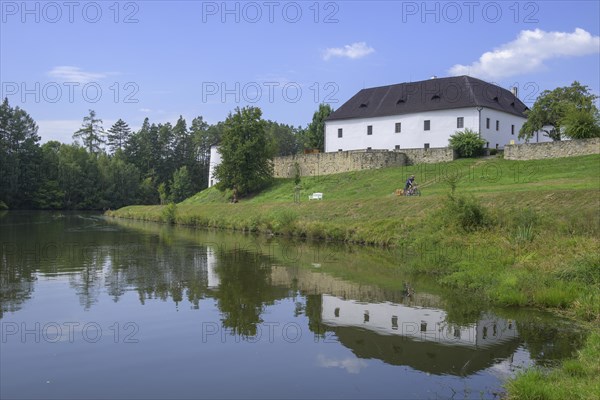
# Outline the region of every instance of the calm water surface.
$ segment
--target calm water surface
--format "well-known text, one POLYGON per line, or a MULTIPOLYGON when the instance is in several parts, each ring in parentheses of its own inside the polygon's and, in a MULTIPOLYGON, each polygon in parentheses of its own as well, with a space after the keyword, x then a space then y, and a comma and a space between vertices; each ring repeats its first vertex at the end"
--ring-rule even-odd
POLYGON ((549 366, 574 352, 580 345, 584 334, 570 323, 540 312, 483 308, 463 294, 444 291, 431 282, 406 276, 399 261, 405 257, 391 251, 285 241, 280 239, 204 231, 146 223, 108 219, 93 214, 49 212, 5 212, 0 215, 0 398, 367 398, 498 398, 504 380, 531 364, 549 366))

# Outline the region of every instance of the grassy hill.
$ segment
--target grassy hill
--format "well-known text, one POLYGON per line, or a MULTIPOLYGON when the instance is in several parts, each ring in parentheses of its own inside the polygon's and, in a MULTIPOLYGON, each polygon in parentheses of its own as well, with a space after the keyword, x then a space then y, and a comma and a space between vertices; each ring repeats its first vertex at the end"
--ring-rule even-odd
MULTIPOLYGON (((447 182, 447 177, 458 177, 457 194, 475 195, 496 219, 505 221, 516 218, 526 210, 535 213, 541 229, 574 233, 598 233, 599 218, 600 156, 585 156, 572 158, 520 162, 503 160, 498 158, 458 160, 454 162, 355 172, 318 177, 306 177, 302 179, 301 204, 293 204, 294 185, 291 179, 277 179, 269 188, 234 205, 228 202, 226 195, 213 188, 205 190, 180 203, 171 219, 180 224, 310 237, 380 245, 400 245, 408 229, 419 229, 446 203, 450 188, 447 182), (394 195, 395 189, 401 188, 409 174, 414 174, 422 189, 423 197, 398 197, 394 195), (308 201, 308 195, 314 192, 324 192, 324 201, 308 201)), ((132 206, 110 213, 119 217, 160 221, 169 219, 163 206, 132 206)))
POLYGON ((107 213, 112 216, 208 227, 368 244, 395 248, 398 266, 406 273, 428 275, 445 287, 461 292, 474 300, 496 305, 552 308, 592 326, 590 337, 579 358, 567 362, 549 376, 537 370, 529 371, 509 383, 509 397, 520 398, 592 398, 600 397, 600 362, 600 264, 600 155, 530 161, 510 161, 497 158, 458 160, 451 162, 302 178, 301 204, 293 203, 294 185, 291 179, 280 179, 264 190, 235 204, 228 203, 227 195, 211 187, 174 206, 133 206, 107 213), (393 194, 413 173, 422 190, 422 197, 398 197, 393 194), (324 192, 323 201, 308 201, 308 195, 314 192, 324 192), (452 197, 449 177, 457 184, 452 197))

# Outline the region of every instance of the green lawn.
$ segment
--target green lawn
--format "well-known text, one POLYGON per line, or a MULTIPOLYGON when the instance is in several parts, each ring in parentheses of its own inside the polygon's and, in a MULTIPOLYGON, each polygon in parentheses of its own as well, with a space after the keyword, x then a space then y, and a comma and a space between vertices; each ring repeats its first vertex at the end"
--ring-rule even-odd
MULTIPOLYGON (((390 197, 395 189, 402 187, 408 176, 414 174, 421 187, 424 197, 448 192, 447 177, 459 177, 459 190, 466 192, 499 192, 532 191, 554 189, 598 189, 600 182, 600 157, 590 156, 556 159, 528 161, 510 161, 498 158, 486 159, 462 159, 451 162, 363 171, 316 177, 306 177, 302 179, 302 202, 307 201, 309 193, 324 192, 326 200, 348 200, 390 197)), ((278 179, 272 186, 255 196, 242 201, 253 204, 275 202, 293 202, 294 185, 291 179, 278 179)), ((226 201, 222 194, 213 188, 201 192, 186 200, 181 204, 202 204, 226 201)))

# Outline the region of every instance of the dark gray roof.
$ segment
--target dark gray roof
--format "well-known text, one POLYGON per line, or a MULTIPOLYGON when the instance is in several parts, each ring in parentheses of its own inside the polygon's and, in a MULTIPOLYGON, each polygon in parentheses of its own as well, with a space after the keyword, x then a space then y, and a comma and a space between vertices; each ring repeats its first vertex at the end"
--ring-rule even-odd
POLYGON ((480 106, 524 117, 524 111, 529 108, 509 91, 493 84, 468 76, 456 76, 458 77, 436 78, 422 81, 406 83, 363 89, 355 95, 329 116, 328 120, 335 120, 361 118, 367 118, 415 113, 430 111, 480 106))

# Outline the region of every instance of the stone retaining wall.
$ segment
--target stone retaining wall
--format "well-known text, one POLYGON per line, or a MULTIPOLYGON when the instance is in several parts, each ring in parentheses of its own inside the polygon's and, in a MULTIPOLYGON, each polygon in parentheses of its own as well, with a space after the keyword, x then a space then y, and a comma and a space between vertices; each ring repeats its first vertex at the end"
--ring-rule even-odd
POLYGON ((458 157, 456 152, 450 148, 433 148, 427 149, 420 148, 416 149, 401 149, 395 151, 403 153, 407 156, 408 165, 424 164, 453 161, 458 157))
POLYGON ((552 158, 568 157, 593 154, 600 154, 600 138, 573 140, 539 143, 530 143, 514 145, 506 145, 504 148, 504 158, 510 160, 530 160, 552 158))
POLYGON ((384 150, 367 150, 347 151, 312 154, 303 154, 274 158, 274 177, 279 178, 294 178, 297 162, 301 176, 320 176, 355 171, 412 165, 424 163, 435 163, 445 161, 452 161, 457 157, 452 149, 444 148, 434 148, 430 149, 405 149, 392 151, 384 150))
POLYGON ((406 165, 407 159, 404 154, 397 152, 372 150, 370 151, 349 151, 313 154, 304 154, 281 157, 274 158, 274 176, 277 178, 291 178, 295 176, 296 166, 296 162, 300 170, 300 176, 319 176, 354 171, 400 166, 406 165))

